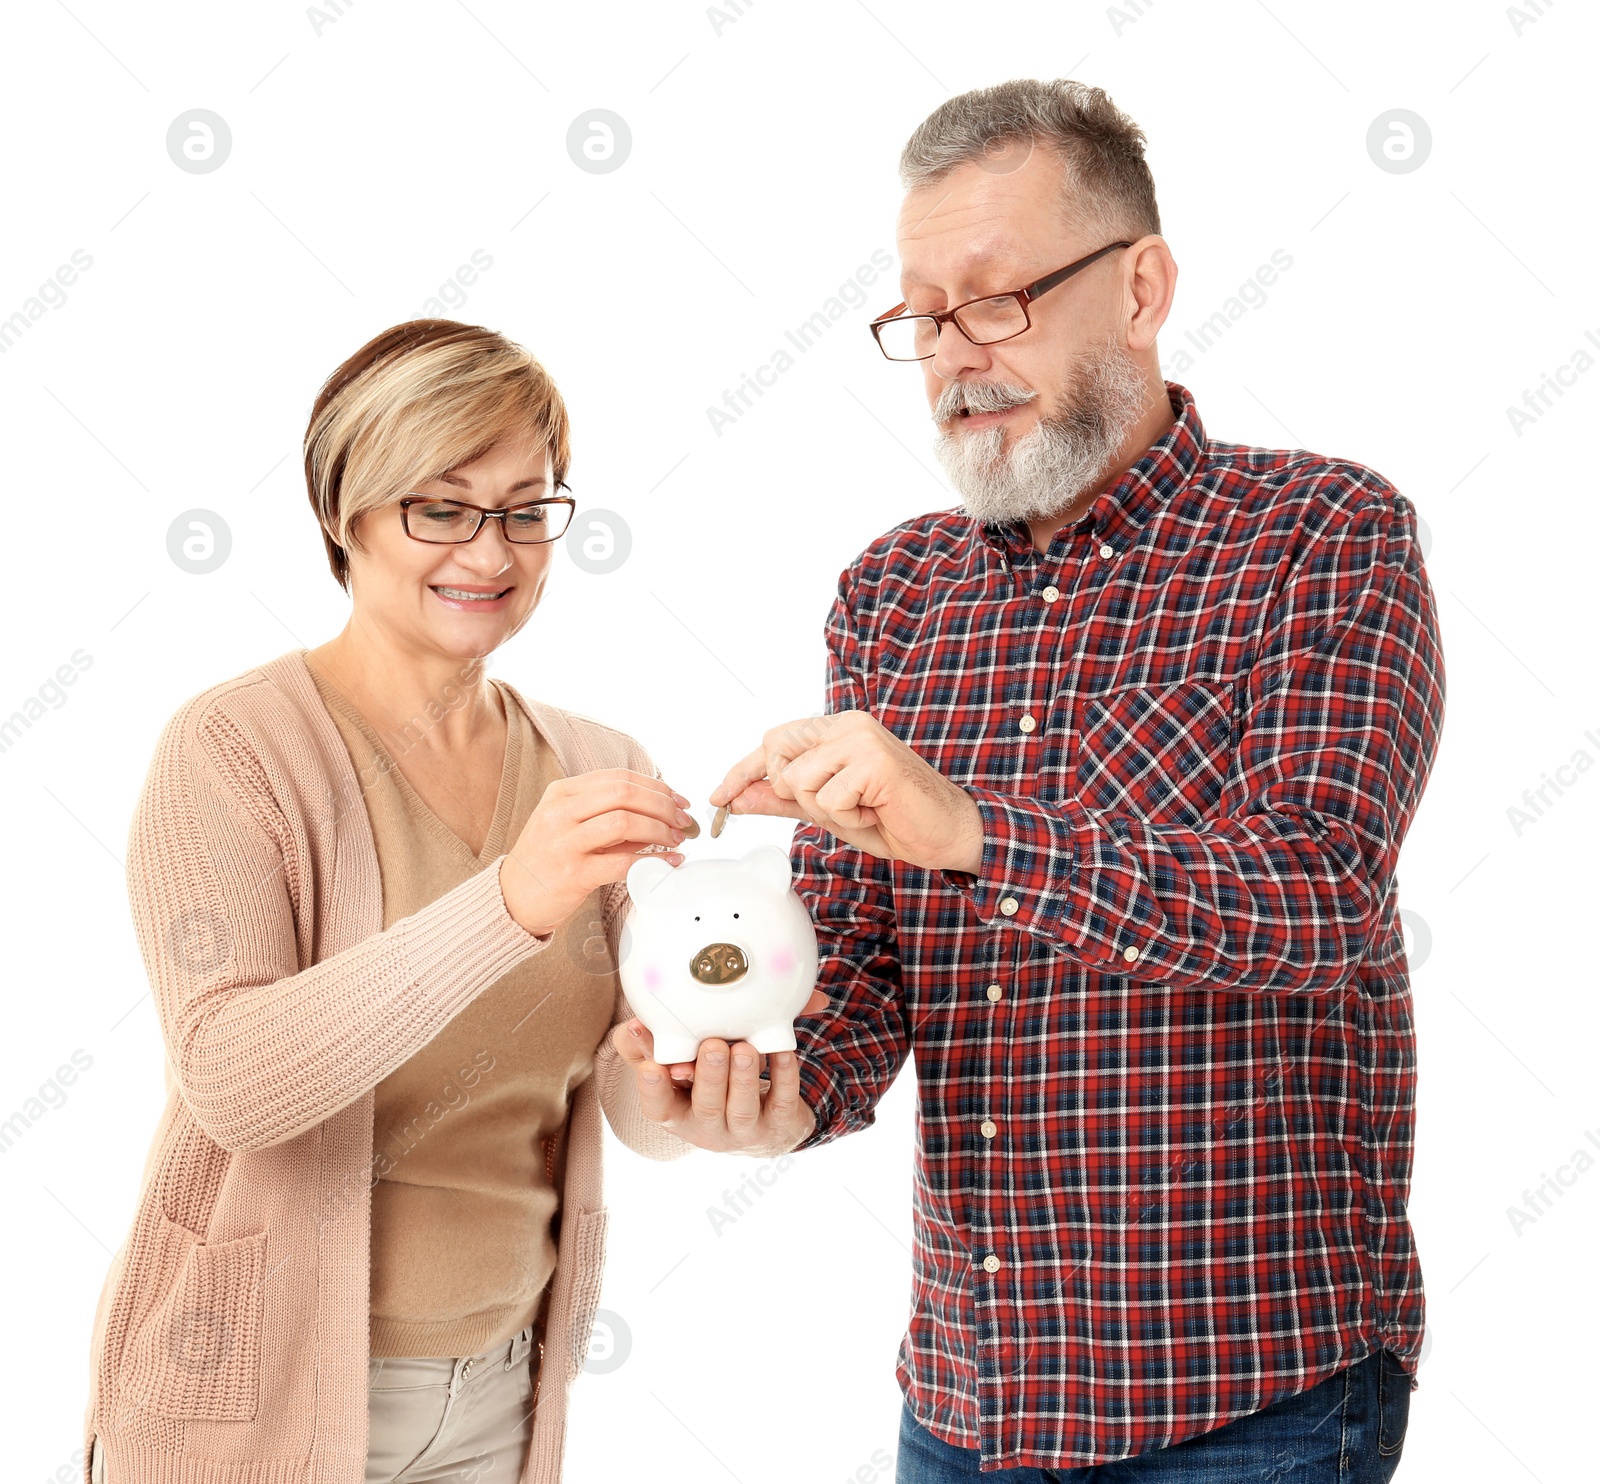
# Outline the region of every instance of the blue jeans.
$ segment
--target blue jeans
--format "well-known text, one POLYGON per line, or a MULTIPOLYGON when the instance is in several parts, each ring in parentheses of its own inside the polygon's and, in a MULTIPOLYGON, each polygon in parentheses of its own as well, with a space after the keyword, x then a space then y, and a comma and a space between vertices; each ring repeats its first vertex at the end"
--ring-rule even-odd
POLYGON ((919 1424, 907 1404, 902 1413, 894 1484, 949 1484, 976 1479, 990 1484, 1224 1484, 1387 1484, 1397 1467, 1407 1424, 1411 1378, 1392 1354, 1380 1350, 1308 1390, 1181 1443, 1111 1463, 1063 1469, 1021 1467, 979 1472, 979 1450, 954 1446, 936 1438, 919 1424))

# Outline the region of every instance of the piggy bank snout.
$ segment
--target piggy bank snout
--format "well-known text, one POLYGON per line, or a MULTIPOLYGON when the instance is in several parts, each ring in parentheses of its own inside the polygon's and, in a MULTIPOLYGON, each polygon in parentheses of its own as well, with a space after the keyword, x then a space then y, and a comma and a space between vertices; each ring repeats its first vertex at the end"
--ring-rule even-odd
POLYGON ((716 987, 731 985, 743 979, 749 970, 749 961, 743 950, 736 944, 720 942, 706 945, 693 956, 690 966, 691 976, 700 984, 716 987))

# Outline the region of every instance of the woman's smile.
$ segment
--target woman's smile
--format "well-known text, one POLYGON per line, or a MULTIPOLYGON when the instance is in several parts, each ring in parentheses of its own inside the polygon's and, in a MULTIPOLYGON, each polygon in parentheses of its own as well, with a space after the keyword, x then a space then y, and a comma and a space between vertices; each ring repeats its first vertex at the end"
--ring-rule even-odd
POLYGON ((446 607, 462 611, 497 611, 505 606, 514 590, 512 586, 501 588, 481 586, 430 585, 430 589, 446 607))

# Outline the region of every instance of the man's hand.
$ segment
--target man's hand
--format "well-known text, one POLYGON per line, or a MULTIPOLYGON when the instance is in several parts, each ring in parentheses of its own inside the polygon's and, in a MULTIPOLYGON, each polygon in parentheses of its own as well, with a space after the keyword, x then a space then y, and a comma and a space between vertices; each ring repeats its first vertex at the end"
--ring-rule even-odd
POLYGON ((984 844, 982 818, 974 798, 942 775, 867 712, 850 711, 789 721, 765 732, 760 746, 738 762, 707 797, 714 806, 726 804, 731 814, 765 814, 806 820, 873 856, 933 869, 981 871, 984 844))
MULTIPOLYGON (((664 1065, 653 1060, 653 1034, 636 1017, 618 1024, 612 1032, 613 1045, 623 1060, 634 1068, 642 1113, 693 1145, 716 1152, 737 1152, 766 1157, 788 1152, 815 1128, 815 1115, 799 1094, 798 1055, 794 1050, 770 1054, 770 1086, 761 1087, 761 1055, 749 1042, 708 1039, 701 1043, 695 1063, 664 1065), (674 1075, 682 1073, 685 1082, 675 1085, 674 1075)), ((826 997, 815 991, 803 1014, 827 1005, 826 997)))

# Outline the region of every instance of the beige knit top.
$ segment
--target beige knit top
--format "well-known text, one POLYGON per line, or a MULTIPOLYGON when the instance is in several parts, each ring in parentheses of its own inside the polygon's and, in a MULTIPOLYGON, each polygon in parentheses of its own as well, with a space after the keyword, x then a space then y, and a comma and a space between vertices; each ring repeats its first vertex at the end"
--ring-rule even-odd
MULTIPOLYGON (((595 1049, 609 1028, 614 996, 609 977, 585 971, 581 947, 599 908, 598 892, 558 929, 551 947, 516 964, 449 1022, 433 1041, 376 1085, 371 1230, 370 1352, 375 1357, 473 1354, 509 1338, 534 1319, 557 1256, 550 1220, 560 1204, 551 1161, 573 1088, 593 1071, 595 1049)), ((552 751, 498 681, 491 681, 509 725, 496 806, 479 856, 443 822, 408 782, 398 760, 350 700, 313 668, 313 677, 361 778, 379 860, 385 929, 453 889, 515 843, 549 781, 562 775, 552 751)))
MULTIPOLYGON (((127 867, 130 911, 166 1050, 167 1098, 150 1146, 131 1224, 106 1273, 92 1322, 79 1484, 88 1484, 95 1436, 112 1484, 363 1484, 367 1454, 371 1253, 376 1089, 420 1057, 523 961, 554 963, 568 951, 554 936, 532 936, 510 916, 497 878, 504 851, 406 917, 385 914, 377 848, 360 775, 300 650, 290 650, 185 699, 161 731, 129 829, 127 867)), ((603 1191, 603 1121, 629 1149, 653 1159, 678 1159, 690 1146, 642 1116, 634 1077, 603 1034, 592 1048, 594 1073, 575 1086, 554 1163, 561 1196, 531 1445, 518 1484, 558 1484, 569 1394, 587 1359, 610 1222, 603 1191)), ((623 732, 500 683, 569 775, 616 766, 660 776, 644 747, 623 732)), ((603 889, 595 922, 578 922, 613 1024, 632 1014, 614 971, 627 893, 620 880, 603 889)))

